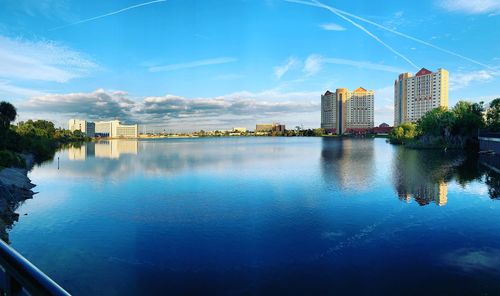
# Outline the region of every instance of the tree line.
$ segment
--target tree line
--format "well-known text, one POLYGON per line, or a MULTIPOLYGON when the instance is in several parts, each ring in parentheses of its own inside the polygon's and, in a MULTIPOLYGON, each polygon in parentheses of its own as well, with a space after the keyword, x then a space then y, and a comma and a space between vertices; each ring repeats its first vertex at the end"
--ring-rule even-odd
POLYGON ((3 101, 0 104, 0 167, 8 167, 12 166, 25 167, 25 162, 21 154, 32 154, 37 162, 51 159, 58 147, 62 144, 74 142, 81 142, 89 140, 84 133, 78 130, 73 132, 60 128, 56 128, 53 122, 42 120, 33 120, 21 121, 14 125, 12 124, 15 120, 17 116, 17 109, 10 103, 3 101))
POLYGON ((500 132, 500 97, 491 102, 488 108, 485 107, 483 102, 475 103, 460 101, 452 108, 438 107, 428 112, 415 123, 407 122, 393 128, 389 136, 390 142, 394 144, 403 144, 409 147, 416 148, 443 148, 466 149, 478 149, 478 134, 480 130, 492 132, 500 132))

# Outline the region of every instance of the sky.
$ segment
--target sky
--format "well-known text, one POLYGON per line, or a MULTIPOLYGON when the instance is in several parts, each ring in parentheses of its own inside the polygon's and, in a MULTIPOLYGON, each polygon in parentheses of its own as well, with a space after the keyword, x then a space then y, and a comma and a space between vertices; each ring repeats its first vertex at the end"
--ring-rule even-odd
POLYGON ((461 100, 488 101, 500 95, 500 0, 343 1, 323 0, 135 0, 128 1, 3 0, 0 4, 0 99, 13 103, 18 109, 18 120, 48 119, 65 128, 69 118, 96 120, 118 119, 127 123, 140 123, 142 131, 168 131, 221 130, 236 127, 254 128, 256 123, 279 122, 292 127, 317 128, 320 124, 320 95, 326 91, 342 87, 354 89, 360 86, 375 91, 375 123, 393 123, 393 84, 399 73, 408 72, 416 73, 422 67, 432 70, 445 67, 450 73, 450 106, 461 100))

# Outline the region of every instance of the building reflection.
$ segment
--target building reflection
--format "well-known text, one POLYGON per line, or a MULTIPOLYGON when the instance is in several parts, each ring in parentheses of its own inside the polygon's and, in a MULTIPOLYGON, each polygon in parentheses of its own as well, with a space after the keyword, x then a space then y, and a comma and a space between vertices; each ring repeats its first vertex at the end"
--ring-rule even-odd
POLYGON ((322 174, 326 182, 330 184, 335 184, 342 188, 351 189, 362 189, 367 188, 373 183, 375 174, 374 153, 374 143, 373 139, 338 139, 326 137, 322 139, 321 166, 322 174))
POLYGON ((488 187, 488 191, 490 198, 495 199, 500 199, 500 156, 498 155, 484 154, 479 156, 479 162, 482 166, 484 170, 484 182, 488 187))
POLYGON ((120 158, 122 155, 126 154, 137 155, 139 151, 139 145, 137 140, 133 139, 120 139, 118 140, 103 140, 96 142, 89 142, 81 146, 76 146, 68 148, 68 155, 69 159, 74 161, 85 160, 89 157, 116 159, 120 158))
POLYGON ((437 151, 427 151, 408 149, 401 147, 395 147, 393 165, 393 183, 399 199, 404 201, 409 202, 413 199, 420 205, 426 205, 432 203, 442 206, 447 203, 448 183, 453 177, 456 172, 457 166, 464 162, 464 156, 457 153, 437 151))

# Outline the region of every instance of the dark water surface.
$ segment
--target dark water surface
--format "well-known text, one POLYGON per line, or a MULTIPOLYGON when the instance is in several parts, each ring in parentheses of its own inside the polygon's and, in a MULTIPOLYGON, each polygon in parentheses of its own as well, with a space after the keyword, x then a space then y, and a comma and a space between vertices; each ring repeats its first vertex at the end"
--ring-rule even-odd
POLYGON ((415 151, 389 145, 383 139, 283 138, 203 138, 205 139, 127 140, 109 141, 61 151, 53 161, 36 168, 29 174, 40 193, 19 208, 20 219, 8 233, 11 245, 75 295, 279 295, 500 295, 500 199, 500 175, 493 170, 498 159, 479 160, 451 152, 415 151))

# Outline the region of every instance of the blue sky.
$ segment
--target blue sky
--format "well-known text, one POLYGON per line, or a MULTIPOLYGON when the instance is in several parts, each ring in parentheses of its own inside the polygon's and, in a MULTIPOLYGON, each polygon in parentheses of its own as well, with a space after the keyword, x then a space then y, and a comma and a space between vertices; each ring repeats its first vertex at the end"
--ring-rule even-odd
POLYGON ((50 1, 6 0, 0 3, 0 98, 14 103, 18 107, 19 119, 40 118, 53 120, 61 126, 71 117, 93 119, 119 119, 146 124, 151 128, 172 130, 224 129, 236 126, 252 127, 257 122, 279 121, 291 126, 318 127, 320 122, 319 105, 321 92, 339 87, 355 88, 359 86, 375 90, 376 123, 393 122, 393 82, 399 72, 416 72, 421 66, 433 70, 441 67, 450 71, 450 105, 461 99, 478 101, 500 96, 499 82, 500 60, 500 0, 348 1, 221 0, 93 1, 50 1))

